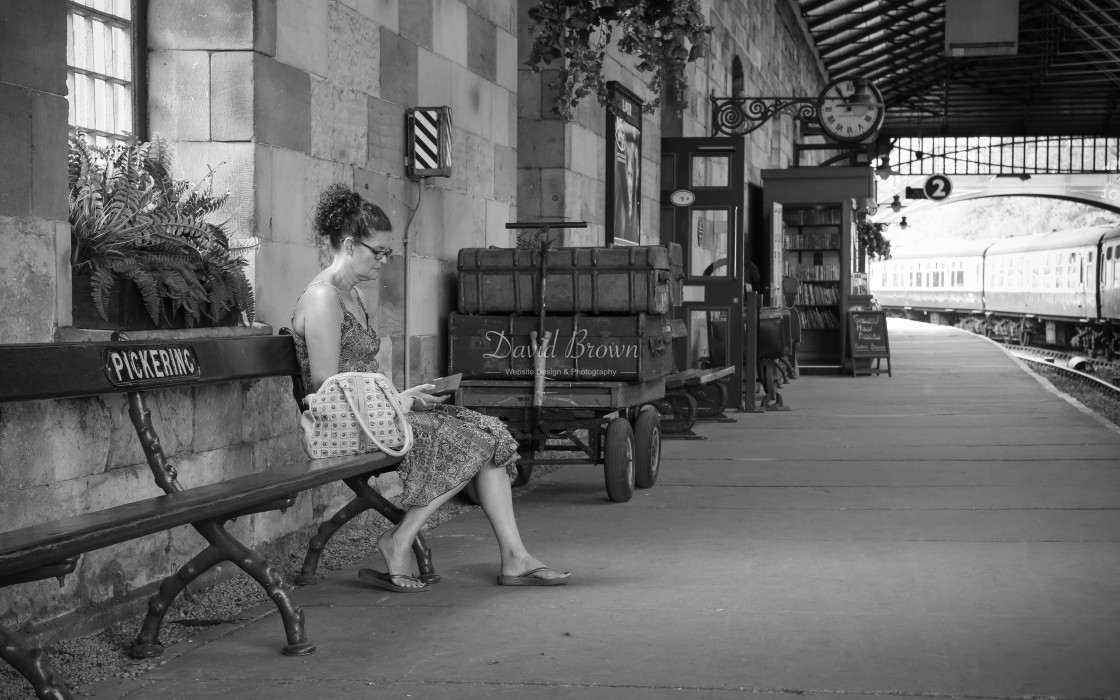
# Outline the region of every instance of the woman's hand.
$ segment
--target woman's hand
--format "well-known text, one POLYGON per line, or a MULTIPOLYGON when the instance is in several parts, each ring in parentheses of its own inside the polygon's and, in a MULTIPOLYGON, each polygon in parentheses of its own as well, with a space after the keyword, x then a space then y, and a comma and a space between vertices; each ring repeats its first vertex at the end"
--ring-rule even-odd
POLYGON ((443 403, 447 400, 448 396, 436 396, 426 392, 435 388, 435 384, 419 384, 400 393, 406 400, 405 406, 407 411, 420 411, 429 410, 433 405, 443 403))

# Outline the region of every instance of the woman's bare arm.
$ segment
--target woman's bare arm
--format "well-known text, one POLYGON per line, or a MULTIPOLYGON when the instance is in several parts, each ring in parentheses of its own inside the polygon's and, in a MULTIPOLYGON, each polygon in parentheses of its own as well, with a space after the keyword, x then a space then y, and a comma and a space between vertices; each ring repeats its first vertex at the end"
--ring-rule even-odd
POLYGON ((306 388, 310 392, 316 392, 327 378, 339 372, 341 345, 341 328, 343 313, 335 290, 327 285, 316 285, 309 288, 297 306, 294 322, 296 332, 300 332, 305 339, 309 360, 312 386, 306 388))

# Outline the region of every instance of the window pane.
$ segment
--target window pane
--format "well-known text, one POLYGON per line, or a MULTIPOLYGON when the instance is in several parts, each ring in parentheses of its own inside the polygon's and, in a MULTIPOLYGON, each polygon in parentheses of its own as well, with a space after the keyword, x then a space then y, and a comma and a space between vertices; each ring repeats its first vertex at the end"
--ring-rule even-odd
POLYGON ((690 251, 689 256, 690 263, 689 274, 694 277, 730 277, 728 261, 728 212, 724 210, 694 210, 690 212, 690 223, 688 247, 690 251))
POLYGON ((691 156, 690 181, 692 187, 729 187, 730 156, 691 156))

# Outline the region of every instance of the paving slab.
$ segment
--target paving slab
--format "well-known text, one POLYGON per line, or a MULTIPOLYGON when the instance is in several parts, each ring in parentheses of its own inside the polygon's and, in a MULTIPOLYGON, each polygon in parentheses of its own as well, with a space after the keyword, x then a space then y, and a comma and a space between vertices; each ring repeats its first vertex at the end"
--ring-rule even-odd
MULTIPOLYGON (((296 592, 318 653, 308 657, 283 658, 280 618, 263 605, 243 624, 223 626, 189 647, 169 649, 168 663, 138 679, 101 684, 89 690, 102 698, 487 698, 720 699, 871 698, 1120 698, 1120 434, 1053 392, 990 342, 958 331, 891 319, 892 377, 801 377, 781 389, 792 411, 733 415, 737 422, 698 424, 705 441, 664 441, 660 481, 622 505, 607 501, 601 467, 564 467, 515 492, 518 521, 526 543, 542 560, 575 571, 571 586, 521 589, 496 587, 497 549, 484 514, 473 510, 428 534, 443 581, 424 594, 401 595, 369 588, 356 579, 356 566, 296 592)), ((379 556, 360 564, 381 568, 379 556)))

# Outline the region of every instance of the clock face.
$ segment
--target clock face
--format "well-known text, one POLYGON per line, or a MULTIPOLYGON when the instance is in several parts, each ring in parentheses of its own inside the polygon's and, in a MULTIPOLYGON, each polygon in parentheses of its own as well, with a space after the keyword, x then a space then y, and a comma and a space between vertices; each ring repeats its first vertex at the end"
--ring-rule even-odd
POLYGON ((844 142, 855 142, 862 141, 879 129, 885 117, 885 106, 881 94, 875 86, 868 81, 854 78, 843 78, 830 82, 820 93, 819 121, 822 131, 834 140, 844 142), (861 88, 857 95, 857 86, 861 88))

